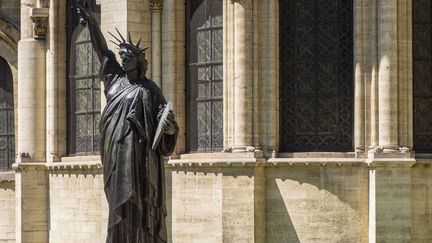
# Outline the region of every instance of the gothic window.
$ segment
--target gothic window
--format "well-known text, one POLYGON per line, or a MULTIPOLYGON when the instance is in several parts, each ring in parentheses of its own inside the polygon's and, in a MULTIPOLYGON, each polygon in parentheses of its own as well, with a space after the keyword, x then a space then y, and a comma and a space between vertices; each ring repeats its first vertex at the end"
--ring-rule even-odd
MULTIPOLYGON (((81 155, 98 153, 100 144, 99 129, 101 98, 100 80, 98 76, 100 65, 97 55, 94 51, 91 42, 88 28, 79 24, 79 17, 76 13, 76 1, 69 1, 70 9, 68 19, 69 58, 68 73, 69 78, 68 91, 68 123, 68 144, 69 154, 81 155)), ((100 17, 100 6, 96 5, 93 0, 93 9, 99 19, 100 17)))
POLYGON ((7 61, 0 56, 0 170, 10 170, 12 165, 15 160, 15 147, 14 124, 14 114, 13 91, 13 78, 11 70, 7 61))
POLYGON ((188 121, 187 134, 188 149, 191 151, 205 152, 210 151, 220 151, 223 147, 223 43, 222 0, 192 0, 188 1, 186 26, 187 32, 187 59, 186 76, 187 82, 186 86, 187 98, 187 117, 188 121))
POLYGON ((353 5, 352 0, 291 0, 289 1, 280 1, 280 117, 280 143, 281 151, 287 152, 302 151, 353 151, 353 93, 354 89, 353 66, 353 5))
POLYGON ((432 5, 430 0, 413 0, 413 85, 414 107, 414 134, 413 138, 414 142, 414 149, 418 152, 432 152, 432 67, 432 5))

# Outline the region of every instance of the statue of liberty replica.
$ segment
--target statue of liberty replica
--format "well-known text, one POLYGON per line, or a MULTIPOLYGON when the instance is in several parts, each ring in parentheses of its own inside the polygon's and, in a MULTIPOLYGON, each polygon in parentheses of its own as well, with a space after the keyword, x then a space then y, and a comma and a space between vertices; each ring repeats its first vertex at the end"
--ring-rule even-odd
POLYGON ((103 166, 104 188, 109 206, 108 231, 106 243, 158 243, 167 241, 165 218, 166 214, 165 201, 164 164, 161 155, 166 156, 170 155, 174 149, 179 129, 169 104, 165 100, 159 87, 152 81, 146 78, 147 64, 144 48, 140 47, 140 41, 134 44, 129 32, 126 40, 116 28, 118 37, 109 32, 118 48, 121 64, 117 61, 113 52, 108 49, 106 41, 89 6, 77 4, 77 10, 81 18, 81 24, 88 26, 93 46, 101 63, 100 76, 105 86, 106 106, 102 113, 100 124, 101 144, 101 159, 103 166))

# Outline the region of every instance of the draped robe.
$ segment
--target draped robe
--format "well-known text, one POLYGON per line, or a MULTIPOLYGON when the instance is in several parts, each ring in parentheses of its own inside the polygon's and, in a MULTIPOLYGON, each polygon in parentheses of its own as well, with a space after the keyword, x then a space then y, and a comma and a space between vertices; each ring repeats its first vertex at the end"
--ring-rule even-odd
POLYGON ((174 124, 177 129, 176 133, 172 135, 164 134, 157 149, 152 151, 151 147, 158 123, 158 117, 166 102, 159 87, 151 80, 142 80, 135 82, 130 82, 113 55, 111 51, 109 56, 105 57, 101 69, 101 77, 105 84, 105 94, 107 98, 107 103, 102 115, 100 123, 101 137, 101 159, 103 164, 104 188, 109 206, 108 233, 106 242, 113 243, 143 243, 167 242, 165 219, 166 214, 165 201, 164 166, 160 155, 168 156, 174 150, 178 131, 178 125, 174 124))

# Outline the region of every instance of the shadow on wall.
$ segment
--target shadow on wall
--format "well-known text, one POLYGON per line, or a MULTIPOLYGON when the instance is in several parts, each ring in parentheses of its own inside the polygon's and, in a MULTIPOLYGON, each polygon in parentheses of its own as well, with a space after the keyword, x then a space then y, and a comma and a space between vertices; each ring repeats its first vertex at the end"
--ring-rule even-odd
POLYGON ((275 167, 267 169, 266 178, 266 242, 270 243, 283 242, 367 242, 368 224, 368 168, 350 166, 334 167, 321 167, 275 167))
MULTIPOLYGON (((281 194, 280 190, 275 190, 272 194, 269 199, 267 197, 269 205, 266 204, 266 234, 268 242, 281 242, 300 243, 300 241, 293 223, 284 201, 283 195, 281 194)), ((271 188, 278 188, 276 180, 271 180, 267 182, 267 186, 271 188)))
POLYGON ((246 217, 253 214, 251 221, 265 226, 265 243, 294 242, 367 242, 368 224, 368 168, 345 165, 341 167, 265 167, 260 182, 259 175, 254 167, 236 167, 210 168, 195 167, 183 168, 174 167, 166 170, 167 204, 168 210, 175 210, 168 212, 167 224, 170 237, 192 239, 207 242, 218 242, 226 240, 226 236, 239 230, 243 233, 247 230, 234 227, 250 227, 239 220, 226 218, 228 211, 239 218, 246 217), (265 205, 261 210, 262 218, 256 216, 260 214, 260 205, 265 205), (236 222, 233 226, 227 227, 227 223, 236 222), (263 184, 262 191, 258 184, 263 184), (251 204, 251 208, 246 207, 251 204))

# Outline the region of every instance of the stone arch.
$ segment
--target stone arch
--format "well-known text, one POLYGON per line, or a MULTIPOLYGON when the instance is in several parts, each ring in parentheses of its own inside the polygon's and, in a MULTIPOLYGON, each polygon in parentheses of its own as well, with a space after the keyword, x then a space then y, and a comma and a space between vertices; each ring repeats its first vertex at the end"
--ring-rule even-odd
POLYGON ((20 38, 20 32, 19 27, 8 20, 5 16, 0 15, 0 55, 10 64, 12 68, 17 70, 17 57, 18 55, 17 50, 18 42, 20 38))

